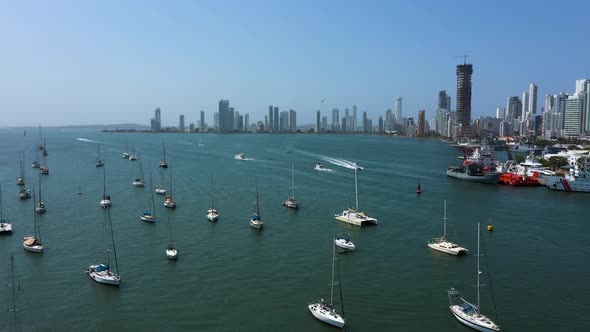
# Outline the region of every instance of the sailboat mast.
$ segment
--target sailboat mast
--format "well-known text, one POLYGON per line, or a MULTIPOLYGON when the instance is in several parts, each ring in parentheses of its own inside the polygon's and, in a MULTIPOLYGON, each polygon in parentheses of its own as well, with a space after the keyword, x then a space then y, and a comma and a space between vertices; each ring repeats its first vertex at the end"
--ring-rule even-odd
POLYGON ((478 230, 477 235, 478 233, 478 239, 477 244, 478 242, 477 259, 477 308, 479 311, 480 307, 480 273, 481 275, 480 268, 480 224, 478 221, 478 230))
POLYGON ((292 197, 295 198, 295 192, 294 175, 294 165, 292 162, 292 197))
POLYGON ((211 193, 210 191, 211 208, 213 211, 214 207, 213 186, 213 174, 211 174, 211 193))
POLYGON ((355 198, 356 204, 355 209, 358 210, 359 210, 358 195, 358 186, 357 169, 355 164, 355 198))
POLYGON ((152 174, 150 171, 150 182, 149 186, 151 195, 151 207, 150 211, 153 217, 155 217, 155 207, 154 198, 153 189, 152 178, 152 174))
POLYGON ((258 178, 256 178, 256 213, 259 218, 260 218, 259 205, 259 193, 258 178))
POLYGON ((41 179, 40 172, 38 176, 39 184, 39 201, 41 204, 42 200, 42 196, 41 183, 41 179))
POLYGON ((17 318, 16 314, 17 310, 16 305, 16 286, 14 272, 14 260, 12 252, 10 256, 11 268, 11 276, 12 296, 12 309, 9 311, 12 311, 13 317, 13 325, 14 331, 17 331, 17 318))
POLYGON ((103 199, 105 198, 106 194, 106 167, 103 167, 103 199))
POLYGON ((3 209, 2 198, 2 194, 1 183, 0 185, 0 222, 4 221, 3 220, 3 209))
POLYGON ((172 197, 172 187, 173 189, 172 185, 173 187, 172 176, 172 169, 170 166, 170 192, 169 196, 172 197))
POLYGON ((446 238, 446 230, 447 212, 447 202, 448 201, 444 200, 444 208, 443 225, 444 225, 443 232, 443 238, 446 238))
MULTIPOLYGON (((335 262, 335 244, 332 244, 333 248, 332 267, 331 286, 330 305, 331 308, 333 301, 334 283, 335 262)), ((334 240, 335 242, 335 237, 334 240)))
POLYGON ((113 255, 115 260, 116 272, 118 275, 119 271, 118 262, 117 258, 116 251, 114 236, 111 218, 110 208, 107 209, 108 218, 108 222, 110 230, 110 234, 113 248, 113 255))
POLYGON ((33 189, 33 206, 34 226, 34 238, 41 242, 41 236, 38 221, 36 210, 36 208, 35 210, 37 204, 36 201, 36 196, 34 188, 33 189))
POLYGON ((166 162, 166 153, 165 146, 164 142, 162 143, 163 149, 163 161, 166 162))

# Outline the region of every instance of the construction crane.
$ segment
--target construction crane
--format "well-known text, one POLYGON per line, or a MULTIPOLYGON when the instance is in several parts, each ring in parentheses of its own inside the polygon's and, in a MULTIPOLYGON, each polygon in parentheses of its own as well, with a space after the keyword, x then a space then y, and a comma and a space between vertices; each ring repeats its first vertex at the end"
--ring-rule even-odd
POLYGON ((452 58, 464 58, 464 64, 466 64, 466 58, 470 56, 466 54, 461 56, 456 56, 452 58))

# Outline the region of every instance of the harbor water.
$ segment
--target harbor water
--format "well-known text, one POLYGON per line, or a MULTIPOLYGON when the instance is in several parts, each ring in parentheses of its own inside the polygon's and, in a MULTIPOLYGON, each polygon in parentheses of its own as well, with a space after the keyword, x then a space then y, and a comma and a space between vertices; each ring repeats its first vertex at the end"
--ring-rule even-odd
MULTIPOLYGON (((19 154, 25 152, 26 188, 38 187, 38 170, 30 167, 39 138, 38 130, 0 129, 0 176, 4 213, 13 224, 14 234, 0 237, 0 280, 3 285, 10 284, 10 252, 14 253, 17 290, 17 325, 23 331, 143 330, 148 331, 329 331, 335 329, 314 319, 306 305, 330 297, 332 239, 336 234, 349 233, 358 250, 337 256, 347 330, 352 331, 470 331, 451 315, 446 291, 454 286, 468 302, 476 302, 477 221, 482 223, 482 311, 506 331, 589 331, 590 289, 588 194, 556 192, 543 187, 526 188, 477 184, 445 177, 446 166, 458 164, 458 151, 446 143, 425 139, 354 135, 162 134, 104 133, 87 129, 44 129, 50 174, 41 177, 43 198, 48 211, 39 217, 45 252, 41 255, 23 251, 22 238, 33 231, 33 202, 18 199, 19 154), (107 194, 112 195, 112 220, 122 284, 118 288, 95 283, 84 273, 91 263, 105 261, 104 210, 99 205, 102 193, 102 169, 95 167, 98 142, 105 162, 107 194), (356 227, 335 220, 333 216, 354 203, 354 172, 350 166, 355 162, 365 168, 358 172, 359 208, 379 220, 378 226, 356 227), (150 206, 149 174, 155 183, 168 187, 173 173, 173 195, 178 207, 174 210, 163 207, 163 196, 156 195, 156 224, 140 222, 139 213, 150 206), (457 257, 431 251, 426 242, 442 234, 443 200, 448 206, 447 238, 469 249, 468 255, 457 257), (259 182, 260 208, 265 227, 261 232, 248 226, 256 192, 256 176, 259 182), (146 187, 133 187, 132 182, 139 172, 139 163, 121 158, 125 149, 142 157, 146 187), (205 215, 210 204, 210 174, 214 174, 215 204, 221 215, 217 223, 208 222, 205 215), (291 192, 291 164, 295 169, 295 195, 301 206, 297 211, 281 206, 291 192), (169 261, 164 253, 171 236, 179 252, 178 261, 169 261), (158 168, 165 142, 169 169, 158 168), (316 172, 313 167, 319 162, 332 171, 316 172), (248 160, 234 160, 237 153, 244 153, 248 160), (484 230, 491 217, 494 232, 484 230), (415 194, 419 182, 423 193, 415 194), (166 219, 170 218, 172 237, 166 219)), ((0 291, 2 330, 11 330, 11 286, 0 291)), ((340 294, 336 291, 335 304, 340 312, 340 294)))

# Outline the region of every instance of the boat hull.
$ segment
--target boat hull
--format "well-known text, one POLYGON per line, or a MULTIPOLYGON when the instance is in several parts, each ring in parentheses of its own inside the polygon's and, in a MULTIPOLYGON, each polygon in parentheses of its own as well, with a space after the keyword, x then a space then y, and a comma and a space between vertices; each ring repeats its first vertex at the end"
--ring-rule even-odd
POLYGON ((335 239, 334 242, 335 245, 340 248, 351 251, 355 250, 356 248, 354 243, 345 239, 335 239))
POLYGON ((91 271, 90 273, 89 271, 89 276, 95 281, 99 283, 116 286, 120 286, 120 277, 119 277, 115 275, 104 274, 100 272, 91 271))
POLYGON ((500 175, 499 173, 485 173, 481 175, 471 175, 461 172, 456 171, 452 169, 448 169, 446 173, 448 177, 450 177, 466 181, 488 184, 496 184, 500 175))
POLYGON ((152 215, 140 215, 140 220, 146 222, 151 222, 151 223, 155 222, 156 218, 152 215))
POLYGON ((353 210, 348 211, 346 210, 341 214, 335 215, 336 220, 351 224, 359 227, 367 225, 376 225, 378 221, 377 219, 368 216, 363 213, 359 212, 358 213, 353 210), (358 214, 362 215, 359 218, 358 214))
POLYGON ((43 245, 41 245, 27 246, 27 245, 23 243, 23 246, 24 250, 35 253, 42 253, 44 248, 43 249, 43 245))
POLYGON ((6 222, 2 222, 0 225, 0 234, 11 234, 13 230, 12 226, 11 224, 6 222))
POLYGON ((436 243, 428 243, 428 247, 432 249, 440 252, 457 256, 458 255, 466 253, 468 250, 464 248, 448 248, 440 245, 436 243))
POLYGON ((325 323, 339 328, 344 328, 345 322, 340 315, 330 312, 327 308, 323 307, 320 303, 308 304, 308 308, 314 317, 319 320, 325 323))
MULTIPOLYGON (((458 307, 456 306, 451 306, 450 308, 455 318, 463 324, 472 328, 479 331, 486 332, 497 332, 501 330, 496 326, 495 328, 493 327, 489 327, 480 325, 472 321, 471 321, 466 317, 455 311, 453 307, 458 307)), ((461 309, 456 309, 459 310, 461 309)))
POLYGON ((250 226, 256 229, 262 229, 264 224, 263 221, 259 220, 250 220, 250 226))
POLYGON ((109 200, 104 200, 104 199, 100 201, 100 205, 104 208, 110 207, 111 205, 111 201, 109 200))
POLYGON ((583 179, 586 181, 581 181, 579 180, 575 181, 571 181, 567 179, 558 177, 546 177, 546 186, 550 189, 559 191, 576 192, 586 192, 586 193, 590 192, 590 181, 583 179))
POLYGON ((206 217, 209 221, 216 222, 218 219, 218 214, 208 213, 206 216, 206 217))

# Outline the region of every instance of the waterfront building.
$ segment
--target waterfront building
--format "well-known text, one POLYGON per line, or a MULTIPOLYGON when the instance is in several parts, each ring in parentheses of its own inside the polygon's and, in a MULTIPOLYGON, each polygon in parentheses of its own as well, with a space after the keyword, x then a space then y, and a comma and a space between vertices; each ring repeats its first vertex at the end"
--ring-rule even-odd
POLYGON ((246 132, 250 130, 250 124, 249 113, 246 113, 244 116, 244 131, 246 131, 246 132))
POLYGON ((279 115, 279 132, 286 132, 289 126, 288 119, 289 121, 289 112, 285 111, 281 111, 279 115))
POLYGON ((273 110, 273 131, 279 131, 279 120, 280 122, 279 115, 279 107, 274 107, 273 110))
POLYGON ((425 131, 425 110, 420 110, 418 113, 418 123, 416 136, 424 136, 426 132, 425 131))
POLYGON ((533 83, 531 83, 529 87, 529 91, 528 96, 529 94, 528 110, 529 116, 536 114, 537 104, 537 87, 538 86, 533 83))
POLYGON ((150 121, 150 126, 152 131, 160 131, 161 129, 161 112, 159 107, 157 107, 155 111, 155 115, 150 121))
POLYGON ((205 132, 207 130, 207 126, 205 122, 205 112, 201 110, 200 113, 200 117, 199 128, 201 132, 205 132))
POLYGON ((473 69, 472 64, 467 64, 465 63, 461 65, 457 65, 456 73, 457 75, 457 90, 456 123, 461 127, 461 136, 470 136, 471 114, 472 80, 473 69))
POLYGON ((289 131, 293 133, 297 131, 297 128, 296 111, 291 109, 290 111, 289 109, 289 131))
POLYGON ((269 105, 268 123, 266 127, 266 130, 270 132, 271 131, 273 131, 274 117, 274 109, 272 105, 269 105))
POLYGON ((338 132, 340 131, 339 114, 339 110, 338 108, 334 108, 332 111, 332 124, 331 128, 332 132, 338 132))
POLYGON ((229 100, 227 100, 221 99, 218 104, 219 120, 219 132, 223 133, 226 132, 231 132, 233 128, 233 119, 230 113, 229 100))
POLYGON ((316 118, 315 131, 316 133, 320 133, 322 132, 321 127, 322 129, 321 120, 321 114, 320 110, 317 110, 316 113, 316 118))
POLYGON ((395 107, 395 118, 396 124, 401 124, 402 122, 402 97, 399 97, 395 99, 394 109, 395 107))
POLYGON ((184 132, 185 130, 185 119, 183 114, 180 114, 179 119, 179 130, 180 132, 184 132))
POLYGON ((582 114, 584 103, 585 98, 584 94, 576 94, 568 97, 565 102, 564 127, 564 136, 568 138, 576 138, 580 136, 582 127, 582 114))
POLYGON ((352 112, 352 130, 353 132, 357 132, 358 128, 357 121, 357 105, 354 105, 353 103, 352 112))

